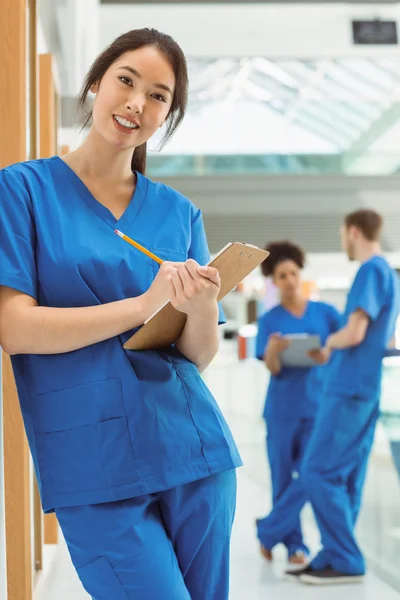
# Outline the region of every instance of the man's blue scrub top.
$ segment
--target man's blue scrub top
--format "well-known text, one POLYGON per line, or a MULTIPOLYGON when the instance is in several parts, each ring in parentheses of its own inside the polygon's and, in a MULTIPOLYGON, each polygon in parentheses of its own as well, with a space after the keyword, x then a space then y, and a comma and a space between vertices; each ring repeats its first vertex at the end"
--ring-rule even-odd
MULTIPOLYGON (((276 376, 271 375, 263 416, 268 420, 275 419, 286 420, 311 419, 315 418, 321 395, 325 371, 325 367, 299 368, 291 368, 283 367, 280 373, 276 376)), ((323 344, 327 337, 339 328, 340 320, 340 314, 333 306, 323 302, 310 301, 302 317, 298 317, 289 312, 280 304, 259 318, 256 355, 262 361, 271 333, 281 333, 282 335, 299 333, 318 334, 323 344)))
MULTIPOLYGON (((48 512, 57 507, 114 501, 167 489, 241 465, 241 460, 230 431, 212 395, 202 380, 196 366, 173 347, 164 352, 123 350, 123 344, 135 331, 129 331, 123 335, 72 352, 50 355, 16 355, 12 359, 24 421, 42 496, 43 509, 48 512)), ((0 284, 19 290, 35 298, 42 307, 79 307, 99 305, 140 295, 149 288, 159 268, 158 264, 133 248, 114 233, 116 227, 167 261, 180 261, 193 258, 201 264, 208 263, 209 255, 201 212, 184 196, 164 185, 156 183, 139 174, 132 201, 120 219, 116 220, 109 210, 96 200, 78 176, 58 157, 17 164, 0 171, 0 284)))
POLYGON ((382 362, 386 348, 394 334, 396 322, 399 314, 400 304, 399 282, 397 273, 392 269, 384 257, 380 256, 375 256, 362 264, 349 291, 344 317, 343 326, 347 323, 351 314, 359 309, 365 312, 370 320, 365 339, 360 345, 348 349, 335 351, 328 369, 326 382, 327 386, 327 392, 345 396, 355 396, 376 399, 380 393, 382 362))

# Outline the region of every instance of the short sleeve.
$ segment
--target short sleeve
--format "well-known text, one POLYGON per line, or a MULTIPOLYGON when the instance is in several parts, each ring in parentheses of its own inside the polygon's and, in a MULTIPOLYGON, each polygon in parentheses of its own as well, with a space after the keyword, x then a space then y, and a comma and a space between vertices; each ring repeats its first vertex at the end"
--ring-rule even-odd
POLYGON ((383 288, 382 273, 373 265, 367 264, 362 266, 357 274, 350 292, 347 307, 347 313, 350 314, 358 310, 362 310, 368 315, 371 320, 375 320, 379 315, 383 307, 385 296, 382 292, 383 288))
POLYGON ((37 299, 37 274, 35 253, 36 243, 35 228, 32 215, 31 199, 27 190, 21 180, 8 169, 2 169, 0 173, 0 285, 13 288, 37 299))
MULTIPOLYGON (((202 214, 200 210, 198 210, 191 223, 191 242, 188 251, 188 258, 194 259, 197 262, 202 266, 205 266, 211 259, 207 241, 202 214)), ((222 324, 226 323, 226 318, 220 303, 219 304, 219 318, 218 323, 222 324)))
POLYGON ((263 360, 264 355, 267 344, 272 331, 271 332, 268 316, 268 312, 258 319, 258 329, 256 343, 256 356, 259 360, 263 360))

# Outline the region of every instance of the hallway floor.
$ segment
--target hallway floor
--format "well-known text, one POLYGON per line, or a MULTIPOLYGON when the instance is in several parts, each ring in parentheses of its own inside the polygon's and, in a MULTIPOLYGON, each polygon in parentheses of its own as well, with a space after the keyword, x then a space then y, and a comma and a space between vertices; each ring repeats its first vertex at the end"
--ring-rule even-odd
MULTIPOLYGON (((362 585, 339 586, 323 589, 306 586, 282 580, 282 573, 286 566, 285 557, 282 550, 278 547, 273 565, 268 565, 260 555, 255 537, 254 521, 256 517, 264 514, 268 508, 269 495, 268 490, 268 475, 263 450, 263 425, 251 417, 232 413, 229 420, 242 453, 246 466, 238 470, 239 484, 238 506, 232 545, 232 571, 230 600, 265 600, 269 598, 276 600, 338 600, 375 600, 379 598, 386 600, 400 600, 400 593, 392 588, 370 572, 362 585)), ((51 570, 38 589, 35 600, 89 600, 89 596, 84 592, 71 564, 65 545, 62 542, 55 552, 51 570)), ((315 548, 318 543, 318 535, 314 525, 311 513, 306 509, 303 519, 308 543, 315 548)))

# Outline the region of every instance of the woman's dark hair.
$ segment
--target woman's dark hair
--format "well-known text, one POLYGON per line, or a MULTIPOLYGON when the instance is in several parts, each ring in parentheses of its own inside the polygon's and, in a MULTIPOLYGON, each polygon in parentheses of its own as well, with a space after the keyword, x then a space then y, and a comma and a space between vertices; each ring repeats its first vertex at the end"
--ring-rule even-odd
POLYGON ((273 275, 274 271, 278 264, 286 260, 290 260, 297 264, 300 269, 303 269, 305 264, 305 253, 302 248, 288 241, 284 241, 280 242, 274 242, 267 245, 265 249, 270 253, 269 257, 262 262, 261 265, 262 274, 267 277, 273 275))
MULTIPOLYGON (((84 112, 83 123, 83 128, 87 126, 92 117, 92 111, 86 107, 87 97, 91 88, 94 84, 99 83, 111 65, 126 53, 145 47, 154 47, 164 54, 170 63, 175 75, 175 88, 171 106, 167 120, 167 131, 161 143, 160 148, 171 138, 184 117, 187 103, 188 87, 188 76, 186 58, 178 44, 170 36, 153 29, 145 28, 130 31, 117 38, 93 63, 86 77, 78 99, 78 106, 84 112)), ((145 143, 136 148, 133 153, 131 166, 132 170, 144 174, 146 167, 147 144, 145 143)))

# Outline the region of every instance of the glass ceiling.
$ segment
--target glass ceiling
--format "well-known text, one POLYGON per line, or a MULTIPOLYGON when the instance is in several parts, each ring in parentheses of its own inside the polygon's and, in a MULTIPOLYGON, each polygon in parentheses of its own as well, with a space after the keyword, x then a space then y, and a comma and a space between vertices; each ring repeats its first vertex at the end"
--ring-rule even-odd
POLYGON ((214 60, 192 59, 189 63, 190 82, 190 111, 201 109, 202 105, 223 100, 229 101, 255 101, 284 118, 290 124, 296 124, 330 143, 340 151, 350 148, 395 102, 400 100, 400 59, 386 58, 368 59, 358 58, 346 58, 338 60, 283 60, 273 61, 261 58, 228 59, 224 58, 214 60))
POLYGON ((182 126, 163 152, 171 154, 230 154, 283 153, 349 154, 354 163, 362 153, 374 151, 374 144, 378 145, 380 155, 399 153, 400 143, 400 58, 391 57, 300 60, 293 59, 271 60, 263 57, 239 58, 190 58, 189 63, 190 90, 188 113, 182 126))

